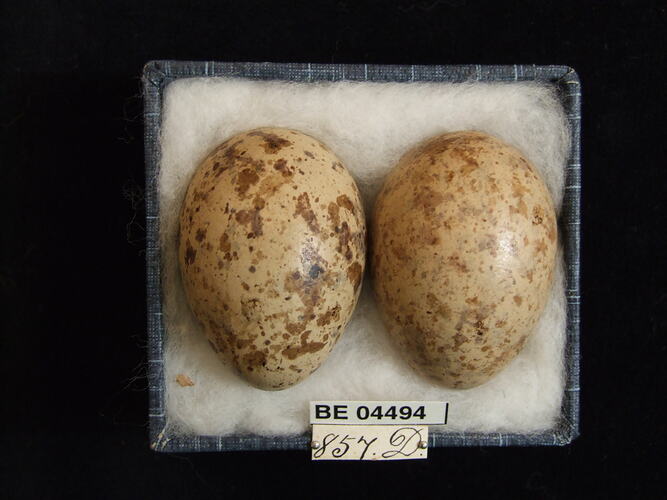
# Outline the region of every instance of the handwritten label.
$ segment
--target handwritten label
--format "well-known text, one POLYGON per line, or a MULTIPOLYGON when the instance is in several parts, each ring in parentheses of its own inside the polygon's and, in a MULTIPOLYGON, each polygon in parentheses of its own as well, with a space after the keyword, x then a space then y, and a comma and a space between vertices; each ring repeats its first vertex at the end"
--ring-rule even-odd
POLYGON ((314 424, 311 444, 313 460, 388 460, 411 459, 427 459, 428 426, 424 425, 356 425, 314 424))
POLYGON ((438 425, 447 424, 449 409, 449 403, 445 402, 421 401, 417 402, 413 401, 400 402, 392 401, 310 401, 310 424, 343 424, 368 425, 385 424, 404 425, 408 424, 423 425, 438 425))

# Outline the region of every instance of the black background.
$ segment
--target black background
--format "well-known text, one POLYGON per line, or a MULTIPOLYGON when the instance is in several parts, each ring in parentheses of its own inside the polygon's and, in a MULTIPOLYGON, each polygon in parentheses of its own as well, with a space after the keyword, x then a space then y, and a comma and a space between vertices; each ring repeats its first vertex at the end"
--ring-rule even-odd
POLYGON ((657 498, 665 495, 664 418, 666 273, 665 268, 665 105, 664 90, 666 9, 664 2, 474 2, 466 0, 402 2, 141 2, 22 2, 3 2, 0 14, 0 248, 1 359, 0 496, 11 498, 112 498, 269 497, 336 494, 418 497, 599 498, 621 495, 631 498, 657 498), (149 450, 146 423, 143 161, 140 74, 143 63, 152 59, 429 64, 480 63, 568 64, 578 70, 583 86, 583 213, 582 436, 565 448, 431 449, 428 461, 385 463, 311 463, 306 452, 257 452, 216 454, 160 455, 149 450))

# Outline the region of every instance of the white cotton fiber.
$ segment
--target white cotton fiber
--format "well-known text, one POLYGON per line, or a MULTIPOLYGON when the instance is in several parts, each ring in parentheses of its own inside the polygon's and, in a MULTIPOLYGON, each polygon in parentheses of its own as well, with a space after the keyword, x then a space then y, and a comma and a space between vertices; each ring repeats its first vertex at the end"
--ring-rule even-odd
POLYGON ((450 402, 448 431, 514 432, 525 433, 551 429, 558 418, 563 390, 563 351, 565 339, 565 308, 562 251, 559 257, 553 293, 534 335, 519 356, 502 372, 483 386, 463 391, 440 388, 413 372, 395 350, 381 324, 367 278, 356 310, 344 334, 322 367, 301 384, 280 392, 265 392, 254 388, 218 360, 189 309, 181 285, 177 259, 178 212, 189 180, 200 161, 218 144, 237 133, 262 126, 290 127, 307 133, 326 143, 343 161, 359 185, 368 215, 385 176, 404 152, 423 139, 445 132, 474 129, 490 133, 519 148, 538 167, 560 211, 569 134, 563 110, 552 87, 530 83, 303 83, 263 82, 239 79, 199 78, 177 80, 166 87, 162 123, 159 189, 164 298, 166 403, 168 426, 172 432, 205 435, 248 433, 283 436, 308 430, 308 403, 312 400, 437 400, 450 402), (174 380, 179 373, 191 378, 195 386, 182 387, 174 380))

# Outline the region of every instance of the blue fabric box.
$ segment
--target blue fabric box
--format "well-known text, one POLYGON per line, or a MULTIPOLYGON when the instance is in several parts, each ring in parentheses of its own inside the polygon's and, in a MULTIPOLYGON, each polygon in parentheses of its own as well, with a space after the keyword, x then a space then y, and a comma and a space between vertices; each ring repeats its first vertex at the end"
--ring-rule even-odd
POLYGON ((249 435, 229 436, 193 436, 165 435, 165 383, 163 369, 163 349, 165 334, 162 318, 161 263, 159 236, 159 208, 157 188, 159 165, 159 141, 164 89, 171 82, 180 78, 205 77, 234 77, 264 80, 276 80, 306 82, 347 80, 389 82, 537 81, 549 83, 557 87, 571 128, 571 149, 567 165, 563 207, 559 222, 563 238, 566 269, 567 335, 565 350, 566 381, 560 421, 553 430, 537 434, 499 433, 430 433, 428 446, 503 446, 564 445, 569 443, 579 434, 580 308, 580 228, 581 173, 580 152, 581 90, 578 74, 568 66, 546 66, 524 65, 496 66, 474 65, 440 66, 337 64, 226 63, 214 62, 153 61, 146 64, 143 71, 146 181, 148 358, 149 400, 149 430, 151 447, 156 451, 175 452, 277 449, 309 449, 310 435, 269 437, 249 435))

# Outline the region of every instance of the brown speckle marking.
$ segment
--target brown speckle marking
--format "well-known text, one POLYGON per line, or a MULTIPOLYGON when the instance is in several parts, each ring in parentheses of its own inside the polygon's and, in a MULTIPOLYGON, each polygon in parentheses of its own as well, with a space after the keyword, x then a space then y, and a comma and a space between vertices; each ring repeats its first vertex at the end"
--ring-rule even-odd
POLYGON ((324 313, 319 316, 317 320, 317 326, 323 326, 328 325, 332 321, 338 321, 340 317, 340 313, 341 307, 338 303, 336 306, 330 308, 324 313))
POLYGON ((307 320, 297 323, 286 322, 285 327, 286 330, 292 335, 298 335, 302 333, 305 329, 308 322, 307 320))
POLYGON ((213 153, 214 155, 224 150, 226 152, 221 156, 225 161, 224 165, 221 161, 217 160, 214 162, 211 168, 211 172, 217 177, 218 177, 228 169, 230 165, 228 160, 232 159, 235 154, 235 147, 243 141, 238 141, 235 143, 230 145, 228 142, 224 143, 221 148, 220 148, 213 153), (228 153, 231 151, 231 154, 228 153))
POLYGON ((460 346, 465 343, 468 342, 469 339, 459 331, 453 336, 454 344, 453 350, 455 351, 459 350, 460 346))
POLYGON ((250 238, 255 238, 263 234, 262 228, 263 226, 262 218, 260 214, 260 208, 255 208, 251 210, 241 210, 235 214, 235 218, 238 223, 245 225, 250 225, 251 230, 246 237, 250 238))
POLYGON ((435 212, 436 207, 444 201, 444 196, 440 193, 437 192, 428 186, 421 186, 415 194, 414 192, 413 201, 414 206, 421 208, 426 216, 432 216, 435 212))
POLYGON ((265 140, 262 144, 264 151, 268 154, 275 154, 283 148, 292 145, 292 142, 277 135, 272 133, 269 133, 258 130, 259 131, 254 131, 247 134, 249 136, 255 136, 260 137, 265 140))
POLYGON ((540 239, 537 243, 535 247, 535 253, 540 253, 544 255, 546 255, 546 254, 548 247, 545 242, 544 239, 540 239))
POLYGON ((349 281, 353 284, 354 292, 356 292, 360 285, 362 276, 362 266, 358 262, 354 262, 353 264, 349 266, 347 270, 347 274, 349 281))
POLYGON ((201 192, 197 190, 194 190, 193 197, 193 201, 196 202, 203 201, 207 201, 208 197, 208 193, 204 192, 201 192))
POLYGON ((315 157, 313 153, 309 151, 304 151, 304 154, 308 157, 312 159, 315 159, 315 157))
POLYGON ((236 185, 236 190, 240 197, 244 197, 245 194, 251 186, 255 184, 259 181, 259 177, 254 169, 247 168, 240 171, 237 178, 236 185))
POLYGON ((470 272, 468 268, 465 263, 463 263, 458 255, 452 255, 447 258, 448 264, 452 266, 460 272, 463 273, 468 273, 470 272))
POLYGON ((212 154, 212 156, 222 154, 223 159, 231 160, 240 155, 236 148, 243 143, 243 139, 240 139, 232 143, 230 139, 216 148, 212 154))
POLYGON ((477 329, 476 334, 480 336, 486 334, 488 331, 488 327, 484 324, 483 320, 479 319, 474 325, 476 329, 477 329))
POLYGON ((313 233, 318 234, 320 230, 315 214, 311 207, 309 198, 308 193, 304 192, 298 196, 297 201, 296 210, 295 208, 294 216, 300 215, 307 223, 309 228, 313 233))
POLYGON ((243 364, 247 366, 248 369, 253 368, 258 366, 262 366, 266 364, 266 354, 261 351, 253 350, 255 351, 245 354, 242 358, 243 364))
POLYGON ((460 171, 462 175, 466 176, 480 167, 476 159, 471 150, 463 147, 450 150, 452 155, 459 157, 464 163, 460 171))
POLYGON ((307 308, 313 308, 321 301, 320 290, 322 284, 321 280, 314 281, 306 279, 304 279, 299 271, 293 271, 295 272, 288 273, 285 282, 285 290, 290 293, 296 293, 307 308))
POLYGON ((409 256, 406 250, 401 246, 397 245, 393 245, 392 247, 391 245, 391 250, 395 257, 402 261, 408 261, 410 257, 409 256))
POLYGON ((285 159, 278 159, 274 164, 273 168, 279 172, 280 172, 283 177, 289 177, 293 176, 293 172, 290 171, 287 165, 287 163, 285 159))
POLYGON ((443 303, 432 293, 427 293, 426 297, 427 303, 432 310, 442 319, 451 319, 451 311, 450 307, 443 303))
POLYGON ((519 306, 522 304, 522 300, 523 300, 521 296, 517 295, 516 294, 513 298, 513 299, 517 306, 519 306))
POLYGON ((190 265, 194 263, 196 258, 196 254, 197 252, 191 245, 190 241, 188 239, 186 242, 185 261, 186 265, 190 265))
POLYGON ((349 245, 351 238, 351 234, 349 226, 347 222, 343 222, 340 227, 341 228, 336 228, 338 234, 339 244, 336 250, 345 256, 346 260, 351 260, 353 255, 351 249, 349 245))
POLYGON ((287 357, 289 360, 293 360, 303 355, 317 352, 324 348, 326 344, 322 342, 305 342, 302 340, 301 346, 292 346, 287 348, 282 351, 283 356, 287 357))
POLYGON ((337 228, 340 222, 339 211, 339 205, 335 203, 331 202, 328 206, 328 214, 334 228, 337 228))
POLYGON ((478 248, 479 252, 487 250, 492 256, 496 257, 497 255, 498 246, 497 237, 492 234, 487 234, 479 240, 478 244, 478 248))
POLYGON ((524 194, 528 193, 529 194, 532 192, 526 187, 519 182, 515 180, 512 184, 512 196, 516 198, 522 198, 524 194))
POLYGON ((347 195, 343 194, 339 196, 338 196, 336 201, 337 205, 346 209, 352 213, 353 214, 355 213, 355 209, 353 204, 352 202, 347 195))
POLYGON ((526 203, 522 200, 524 199, 520 199, 518 202, 516 207, 509 205, 510 214, 517 214, 521 215, 526 218, 528 218, 528 209, 526 203))
POLYGON ((206 236, 207 230, 201 228, 196 231, 196 235, 195 237, 196 241, 200 243, 204 240, 206 236))

